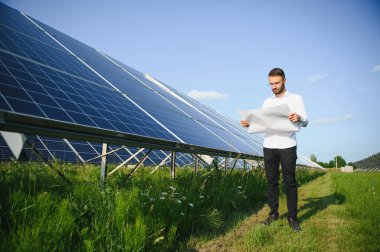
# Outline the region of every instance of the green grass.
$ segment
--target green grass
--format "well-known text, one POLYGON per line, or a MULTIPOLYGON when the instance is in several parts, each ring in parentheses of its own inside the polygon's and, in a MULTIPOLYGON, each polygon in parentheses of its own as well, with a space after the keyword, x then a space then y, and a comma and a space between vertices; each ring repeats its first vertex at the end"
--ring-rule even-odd
MULTIPOLYGON (((99 167, 55 163, 54 165, 72 181, 72 185, 68 185, 46 166, 39 163, 26 163, 10 162, 0 164, 0 251, 51 251, 55 250, 96 251, 168 251, 180 248, 196 232, 215 232, 221 229, 234 213, 248 211, 256 204, 265 200, 266 185, 263 171, 245 172, 235 170, 227 176, 216 171, 205 169, 195 175, 190 168, 178 169, 177 178, 171 181, 169 169, 161 169, 152 175, 149 168, 142 168, 128 181, 126 172, 121 171, 108 178, 106 186, 103 190, 99 190, 99 167)), ((301 170, 297 172, 300 184, 308 182, 321 174, 321 172, 301 170)))
POLYGON ((342 237, 349 237, 349 239, 343 239, 339 241, 338 248, 343 249, 347 249, 351 248, 351 251, 380 251, 380 177, 380 173, 357 173, 351 174, 343 173, 333 173, 332 178, 334 185, 333 187, 337 194, 344 195, 346 202, 337 214, 337 216, 345 221, 348 225, 340 230, 342 237))
MULTIPOLYGON (((350 174, 337 172, 331 172, 299 189, 299 218, 301 223, 302 231, 298 233, 292 231, 288 226, 286 218, 286 200, 283 196, 280 200, 280 207, 281 219, 268 227, 260 224, 255 225, 249 229, 241 240, 234 243, 231 249, 235 251, 380 251, 380 200, 379 196, 380 184, 380 173, 361 174, 357 173, 350 174)), ((266 208, 260 216, 265 219, 267 212, 266 208)))

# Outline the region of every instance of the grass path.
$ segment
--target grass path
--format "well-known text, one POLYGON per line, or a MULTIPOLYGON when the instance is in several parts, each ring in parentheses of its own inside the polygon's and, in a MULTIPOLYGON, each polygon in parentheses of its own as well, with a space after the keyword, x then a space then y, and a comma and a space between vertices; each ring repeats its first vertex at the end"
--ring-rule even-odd
POLYGON ((269 208, 267 205, 256 213, 240 223, 232 230, 223 236, 210 241, 197 247, 195 251, 303 251, 340 251, 341 235, 342 230, 351 225, 346 219, 339 218, 340 205, 345 201, 344 196, 336 193, 332 186, 331 173, 326 173, 324 176, 320 177, 306 185, 299 188, 299 202, 298 204, 299 212, 298 216, 300 220, 302 231, 297 233, 292 231, 288 225, 286 215, 287 211, 286 206, 286 199, 284 196, 280 198, 280 219, 269 226, 265 226, 259 223, 268 216, 269 208))

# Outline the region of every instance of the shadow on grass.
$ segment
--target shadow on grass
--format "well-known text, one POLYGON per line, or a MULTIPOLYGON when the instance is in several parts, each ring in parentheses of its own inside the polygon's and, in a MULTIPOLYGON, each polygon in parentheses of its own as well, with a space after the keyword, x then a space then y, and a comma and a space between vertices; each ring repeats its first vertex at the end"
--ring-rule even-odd
MULTIPOLYGON (((319 212, 324 210, 331 205, 339 205, 343 204, 346 200, 345 196, 339 193, 335 193, 328 196, 322 197, 313 197, 307 198, 305 199, 306 203, 301 206, 298 210, 298 212, 305 211, 302 215, 299 216, 300 223, 307 220, 319 212)), ((286 216, 286 214, 284 214, 282 217, 286 216)))
MULTIPOLYGON (((188 238, 192 239, 200 237, 207 237, 207 240, 215 239, 216 238, 224 235, 234 228, 236 227, 237 223, 238 223, 246 219, 255 214, 263 208, 266 202, 265 200, 256 203, 253 208, 250 209, 245 211, 239 211, 229 216, 225 219, 222 227, 214 230, 206 229, 208 230, 200 230, 196 232, 195 232, 188 238)), ((191 247, 192 245, 189 246, 188 241, 187 239, 182 245, 183 245, 181 251, 189 252, 193 252, 198 251, 198 250, 191 247)))

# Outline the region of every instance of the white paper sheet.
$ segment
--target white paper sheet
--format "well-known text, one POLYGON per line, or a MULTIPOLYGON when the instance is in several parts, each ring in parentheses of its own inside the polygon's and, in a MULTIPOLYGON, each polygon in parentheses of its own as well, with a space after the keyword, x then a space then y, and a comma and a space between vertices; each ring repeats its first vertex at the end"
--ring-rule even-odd
POLYGON ((268 133, 289 132, 293 132, 300 131, 296 123, 291 122, 288 118, 290 111, 289 106, 286 104, 280 105, 261 109, 247 110, 240 110, 239 113, 242 120, 246 120, 250 122, 250 126, 248 129, 248 133, 261 133, 263 132, 268 133))

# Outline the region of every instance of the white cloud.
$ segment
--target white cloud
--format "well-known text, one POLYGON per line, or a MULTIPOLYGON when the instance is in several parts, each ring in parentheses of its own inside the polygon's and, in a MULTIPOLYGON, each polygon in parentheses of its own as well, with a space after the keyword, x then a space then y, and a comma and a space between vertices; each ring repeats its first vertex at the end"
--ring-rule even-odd
POLYGON ((322 74, 318 73, 318 74, 311 75, 308 77, 308 81, 311 82, 316 82, 326 78, 330 75, 327 73, 322 74))
POLYGON ((229 94, 227 93, 223 94, 216 91, 201 91, 194 89, 195 90, 191 90, 187 95, 197 100, 210 100, 225 99, 229 98, 229 94))
POLYGON ((311 124, 315 125, 322 124, 328 124, 335 123, 352 119, 352 115, 350 114, 349 114, 341 116, 333 117, 322 118, 311 121, 311 124))
POLYGON ((380 72, 380 65, 376 65, 372 70, 372 72, 380 72))

